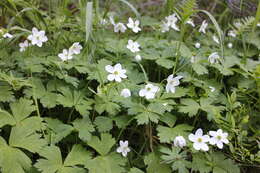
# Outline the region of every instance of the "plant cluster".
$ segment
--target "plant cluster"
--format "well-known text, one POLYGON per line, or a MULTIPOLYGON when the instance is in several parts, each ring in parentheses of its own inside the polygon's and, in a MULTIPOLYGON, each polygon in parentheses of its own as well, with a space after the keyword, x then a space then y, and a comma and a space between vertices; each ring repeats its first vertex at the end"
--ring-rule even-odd
POLYGON ((260 61, 259 57, 260 33, 259 15, 235 20, 228 26, 220 26, 214 16, 208 12, 197 8, 196 0, 186 0, 174 8, 167 6, 169 12, 167 16, 151 17, 139 14, 132 4, 124 0, 120 0, 130 12, 128 16, 122 16, 114 11, 109 10, 109 2, 101 9, 97 0, 93 2, 79 1, 49 1, 48 9, 42 8, 47 5, 43 2, 5 0, 0 2, 2 12, 10 22, 5 28, 0 28, 0 167, 1 173, 143 173, 169 173, 173 172, 186 173, 192 172, 213 173, 232 173, 245 172, 250 169, 259 171, 260 155, 260 108, 260 61), (199 13, 204 14, 203 22, 196 22, 196 18, 199 13))

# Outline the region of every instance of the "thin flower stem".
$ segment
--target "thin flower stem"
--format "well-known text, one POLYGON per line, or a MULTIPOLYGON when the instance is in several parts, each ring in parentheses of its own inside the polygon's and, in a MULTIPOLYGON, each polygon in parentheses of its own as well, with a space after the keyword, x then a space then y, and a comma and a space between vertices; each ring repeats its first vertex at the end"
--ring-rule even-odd
POLYGON ((138 63, 143 72, 145 79, 145 80, 147 84, 149 80, 148 79, 147 74, 142 64, 138 63))

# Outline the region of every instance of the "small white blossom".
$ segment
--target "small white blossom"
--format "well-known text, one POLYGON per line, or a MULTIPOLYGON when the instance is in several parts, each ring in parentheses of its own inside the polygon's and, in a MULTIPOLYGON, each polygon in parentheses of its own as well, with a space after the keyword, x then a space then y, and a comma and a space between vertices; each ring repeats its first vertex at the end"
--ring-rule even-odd
POLYGON ((112 25, 115 25, 114 17, 113 16, 109 16, 109 20, 112 25))
POLYGON ((190 19, 186 21, 186 24, 188 24, 192 26, 193 27, 195 27, 195 25, 192 19, 190 19))
POLYGON ((66 61, 72 59, 73 57, 72 53, 68 50, 67 49, 63 49, 63 52, 59 54, 58 55, 58 56, 62 61, 66 61))
POLYGON ((169 25, 165 22, 163 20, 163 23, 161 25, 161 32, 164 33, 169 31, 170 29, 169 25))
POLYGON ((114 32, 117 32, 115 33, 119 32, 124 33, 125 32, 127 28, 126 27, 123 23, 118 23, 114 25, 114 32))
POLYGON ((13 35, 9 33, 5 33, 3 36, 3 38, 13 38, 13 35))
POLYGON ((38 29, 34 27, 32 30, 32 34, 28 36, 28 40, 30 40, 32 45, 37 45, 38 47, 42 47, 42 45, 43 43, 48 41, 48 39, 45 35, 45 31, 41 30, 42 31, 38 31, 38 29))
POLYGON ((167 80, 166 91, 167 93, 172 92, 170 93, 175 93, 175 87, 179 85, 180 83, 180 81, 178 81, 184 77, 180 76, 174 77, 173 74, 169 76, 168 76, 167 80))
POLYGON ((121 153, 125 158, 127 155, 127 153, 131 151, 129 147, 128 146, 128 141, 124 141, 120 140, 119 144, 121 145, 118 147, 116 151, 119 153, 121 153))
POLYGON ((138 42, 134 42, 133 40, 128 40, 127 48, 132 52, 135 53, 135 52, 139 52, 141 50, 139 48, 140 46, 138 42))
POLYGON ((121 82, 123 77, 123 79, 127 78, 126 74, 125 76, 126 70, 124 69, 122 69, 122 67, 120 63, 119 63, 114 66, 109 65, 105 66, 105 70, 110 73, 107 77, 108 80, 111 81, 121 82))
POLYGON ((210 139, 209 143, 212 145, 217 145, 218 148, 221 149, 223 148, 223 143, 226 144, 230 143, 229 142, 227 138, 228 137, 228 133, 224 132, 226 133, 223 133, 222 129, 218 129, 217 131, 209 131, 210 136, 213 136, 210 139))
POLYGON ((233 48, 233 44, 232 43, 228 43, 227 47, 228 45, 228 48, 233 48))
POLYGON ((220 44, 218 37, 215 35, 212 36, 213 41, 217 43, 218 44, 220 44))
POLYGON ((195 61, 195 56, 192 56, 190 60, 191 63, 195 63, 196 59, 195 61))
POLYGON ((142 58, 138 53, 135 57, 135 60, 138 62, 142 60, 142 58))
POLYGON ((27 47, 29 47, 30 44, 29 44, 28 40, 24 40, 26 41, 19 43, 19 47, 20 47, 19 51, 21 52, 25 51, 27 47))
POLYGON ((127 27, 131 29, 132 29, 133 32, 137 33, 142 30, 141 29, 139 26, 140 23, 139 20, 134 21, 131 17, 130 19, 129 17, 127 27))
POLYGON ((220 57, 217 52, 213 52, 215 53, 210 54, 208 58, 208 61, 212 64, 217 63, 220 58, 220 57))
POLYGON ((174 142, 174 146, 177 147, 184 148, 182 147, 186 146, 186 141, 184 137, 182 136, 177 136, 176 138, 175 136, 174 142))
POLYGON ((210 91, 213 92, 216 90, 215 87, 209 86, 210 91))
POLYGON ((80 42, 75 42, 69 49, 69 51, 73 54, 77 54, 75 55, 80 54, 82 47, 79 43, 80 42))
POLYGON ((143 90, 142 88, 139 92, 139 96, 144 97, 147 99, 151 99, 155 98, 155 94, 161 89, 159 87, 152 84, 147 84, 143 90))
POLYGON ((260 23, 257 23, 257 27, 260 27, 260 23))
POLYGON ((199 32, 201 32, 205 34, 206 34, 206 29, 208 25, 207 21, 205 19, 202 23, 200 29, 199 27, 199 32))
POLYGON ((238 28, 242 26, 242 23, 240 22, 236 22, 235 21, 234 26, 238 28))
POLYGON ((131 91, 128 89, 126 88, 122 90, 120 96, 121 94, 121 96, 126 98, 131 96, 131 91))
POLYGON ((195 46, 198 50, 201 46, 202 45, 198 42, 197 43, 196 41, 195 46))
POLYGON ((165 18, 167 22, 166 22, 168 26, 177 31, 181 31, 180 30, 176 23, 178 22, 178 18, 176 14, 171 14, 173 15, 168 16, 165 18))
POLYGON ((228 36, 233 37, 235 38, 236 36, 236 34, 234 30, 230 30, 228 33, 228 36))
POLYGON ((208 145, 205 143, 209 142, 210 138, 208 135, 203 135, 203 133, 202 129, 199 128, 195 133, 196 134, 191 134, 188 136, 189 140, 193 142, 193 147, 195 150, 199 150, 208 151, 209 149, 208 145))

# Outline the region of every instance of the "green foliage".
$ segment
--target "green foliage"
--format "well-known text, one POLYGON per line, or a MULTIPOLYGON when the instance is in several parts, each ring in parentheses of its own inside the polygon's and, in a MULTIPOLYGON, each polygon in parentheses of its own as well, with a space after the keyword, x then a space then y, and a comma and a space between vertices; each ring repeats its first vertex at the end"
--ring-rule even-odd
POLYGON ((215 173, 238 173, 243 170, 247 171, 259 167, 260 159, 259 150, 260 108, 260 65, 259 52, 260 48, 259 9, 254 17, 236 17, 235 21, 231 15, 232 5, 216 1, 208 2, 192 0, 167 0, 165 4, 166 8, 157 8, 163 6, 162 1, 129 0, 111 1, 62 0, 56 1, 1 0, 0 5, 0 153, 0 172, 5 173, 126 173, 168 173, 175 172, 186 173, 190 172, 215 173), (209 145, 208 152, 196 151, 188 136, 199 128, 203 129, 204 134, 220 129, 227 133, 229 142, 220 149, 215 145, 209 145), (48 39, 41 47, 31 44, 22 51, 21 43, 28 39, 33 27, 43 30, 48 39), (127 77, 120 82, 110 80, 111 75, 118 75, 119 71, 106 70, 107 65, 115 65, 120 63, 127 77), (161 88, 155 93, 149 93, 153 89, 147 88, 147 95, 155 95, 151 100, 141 96, 140 91, 148 84, 152 84, 161 88), (68 60, 61 59, 64 48, 72 53, 74 43, 81 45, 80 53, 67 56, 68 60), (141 31, 136 33, 127 24, 130 16, 134 21, 139 20, 141 31), (140 51, 136 52, 129 50, 129 39, 140 43, 140 51), (176 145, 176 136, 183 136, 187 144, 181 148, 176 145), (115 32, 120 22, 128 27, 125 32, 115 32), (206 33, 198 32, 203 20, 207 21, 206 33), (219 56, 214 64, 209 60, 209 56, 216 52, 219 56), (170 75, 183 77, 170 81, 170 75), (231 30, 235 31, 236 37, 228 36, 231 30), (13 34, 11 38, 4 38, 7 33, 13 34), (122 93, 123 89, 129 89, 130 93, 122 93), (134 59, 137 55, 141 55, 141 60, 134 59), (170 31, 162 32, 165 26, 170 31), (213 40, 215 35, 220 41, 213 40), (200 48, 194 45, 200 42, 200 48), (193 28, 191 21, 195 24, 193 28))

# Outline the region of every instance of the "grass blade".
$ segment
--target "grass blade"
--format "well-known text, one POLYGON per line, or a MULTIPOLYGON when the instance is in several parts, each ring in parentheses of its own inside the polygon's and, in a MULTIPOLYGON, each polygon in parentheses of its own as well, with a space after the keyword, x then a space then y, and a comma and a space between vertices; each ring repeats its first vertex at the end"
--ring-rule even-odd
POLYGON ((86 26, 85 25, 86 37, 86 42, 88 41, 92 28, 93 11, 93 2, 88 2, 86 8, 86 20, 85 24, 86 26))

